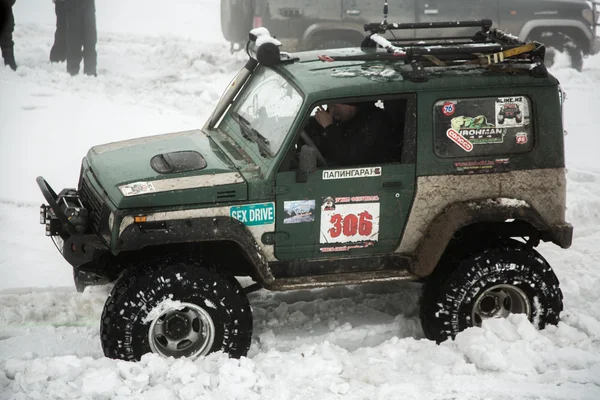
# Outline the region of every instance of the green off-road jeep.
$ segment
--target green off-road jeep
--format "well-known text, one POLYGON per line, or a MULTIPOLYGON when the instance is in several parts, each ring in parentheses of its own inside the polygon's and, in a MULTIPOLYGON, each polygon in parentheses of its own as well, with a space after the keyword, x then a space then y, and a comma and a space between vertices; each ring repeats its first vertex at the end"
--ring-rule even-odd
POLYGON ((207 124, 201 129, 93 146, 83 161, 78 189, 65 189, 57 195, 41 176, 37 181, 49 205, 41 206, 41 221, 64 257, 73 267, 78 290, 91 283, 116 282, 103 310, 100 339, 106 356, 135 361, 148 352, 177 357, 194 357, 221 350, 237 358, 248 353, 252 335, 252 312, 246 294, 260 288, 277 291, 388 281, 424 281, 421 316, 425 336, 439 343, 486 319, 524 312, 537 328, 558 322, 563 302, 558 280, 545 259, 533 249, 543 240, 567 249, 572 242, 572 226, 565 222, 566 187, 562 116, 563 92, 543 64, 544 46, 535 42, 527 44, 492 27, 491 20, 429 24, 369 24, 363 47, 292 54, 280 52, 278 43, 263 27, 251 32, 247 49, 250 59, 229 85, 207 124), (371 163, 357 166, 339 159, 334 163, 318 144, 320 138, 307 132, 313 115, 332 103, 366 103, 386 119, 385 150, 371 163), (451 28, 472 26, 474 35, 455 38, 388 41, 380 34, 390 30, 451 28), (521 118, 508 118, 506 104, 519 109, 521 118), (250 277, 255 282, 244 288, 235 277, 250 277))

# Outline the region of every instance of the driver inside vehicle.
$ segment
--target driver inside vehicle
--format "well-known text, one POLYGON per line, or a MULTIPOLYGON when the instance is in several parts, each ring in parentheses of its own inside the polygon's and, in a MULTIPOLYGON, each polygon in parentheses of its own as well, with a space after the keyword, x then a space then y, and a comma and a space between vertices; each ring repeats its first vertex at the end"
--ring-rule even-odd
POLYGON ((385 112, 372 102, 362 102, 360 103, 330 103, 325 108, 320 105, 307 124, 306 131, 330 166, 351 166, 378 163, 384 161, 386 152, 386 140, 390 131, 385 112))

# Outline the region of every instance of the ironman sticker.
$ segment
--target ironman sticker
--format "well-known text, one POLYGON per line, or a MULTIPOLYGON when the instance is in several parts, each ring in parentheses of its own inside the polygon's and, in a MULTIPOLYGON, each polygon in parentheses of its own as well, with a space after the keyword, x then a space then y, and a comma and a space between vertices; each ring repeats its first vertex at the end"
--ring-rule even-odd
POLYGON ((473 149, 473 144, 459 133, 453 129, 449 129, 448 131, 447 129, 447 137, 450 139, 460 147, 467 152, 471 152, 473 149))

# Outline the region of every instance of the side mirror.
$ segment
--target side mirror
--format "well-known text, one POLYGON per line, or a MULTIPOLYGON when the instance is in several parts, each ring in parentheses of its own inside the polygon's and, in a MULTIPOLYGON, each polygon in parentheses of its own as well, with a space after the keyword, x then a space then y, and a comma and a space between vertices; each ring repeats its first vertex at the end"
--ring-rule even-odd
POLYGON ((309 175, 317 170, 317 151, 312 147, 307 145, 303 145, 300 152, 299 159, 299 164, 298 168, 296 172, 296 182, 301 183, 307 182, 309 175))

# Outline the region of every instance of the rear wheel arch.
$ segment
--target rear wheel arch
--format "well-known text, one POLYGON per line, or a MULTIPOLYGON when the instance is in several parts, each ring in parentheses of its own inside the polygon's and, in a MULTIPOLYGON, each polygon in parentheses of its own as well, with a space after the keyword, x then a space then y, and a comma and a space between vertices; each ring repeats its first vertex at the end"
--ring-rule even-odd
POLYGON ((359 46, 366 35, 359 30, 346 27, 331 25, 320 26, 319 24, 315 24, 307 29, 304 35, 303 40, 304 47, 307 49, 323 49, 332 47, 326 44, 331 43, 338 43, 340 44, 333 47, 352 47, 359 46))
POLYGON ((545 63, 548 67, 552 67, 555 62, 556 52, 566 53, 570 67, 582 72, 584 61, 584 57, 592 53, 592 40, 579 26, 549 26, 547 27, 538 27, 533 29, 528 35, 527 39, 542 42, 546 47, 546 52, 545 63))
POLYGON ((571 39, 578 48, 585 54, 589 54, 591 49, 591 37, 590 37, 584 33, 579 25, 550 25, 546 26, 537 26, 532 28, 526 35, 526 40, 534 40, 539 41, 547 45, 547 47, 552 47, 559 46, 565 40, 571 39))
POLYGON ((427 277, 443 264, 443 258, 454 252, 470 253, 469 246, 474 251, 478 251, 504 239, 512 237, 527 237, 532 239, 530 243, 537 245, 540 239, 550 240, 549 228, 537 211, 526 203, 511 201, 502 206, 502 199, 493 200, 488 199, 477 201, 461 202, 450 205, 439 214, 428 227, 425 234, 414 255, 413 272, 418 276, 427 277))

